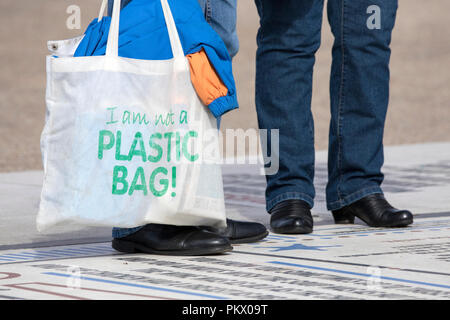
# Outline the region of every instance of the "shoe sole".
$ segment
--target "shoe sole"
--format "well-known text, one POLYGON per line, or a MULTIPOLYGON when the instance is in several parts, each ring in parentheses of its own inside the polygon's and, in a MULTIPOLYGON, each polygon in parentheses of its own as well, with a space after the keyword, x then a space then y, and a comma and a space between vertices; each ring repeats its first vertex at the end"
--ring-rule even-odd
MULTIPOLYGON (((413 223, 413 219, 410 219, 403 221, 396 224, 388 225, 376 226, 378 225, 369 225, 367 222, 366 224, 371 227, 386 228, 399 228, 406 227, 411 224, 413 223)), ((361 219, 361 220, 365 222, 365 221, 361 219)))
POLYGON ((313 232, 313 229, 297 228, 287 227, 289 228, 271 228, 274 233, 281 234, 309 234, 313 232))
POLYGON ((269 231, 267 231, 264 233, 256 236, 244 238, 234 239, 229 239, 231 244, 240 244, 251 243, 259 241, 267 237, 269 233, 269 231))
POLYGON ((413 219, 409 219, 392 224, 388 225, 381 225, 371 224, 368 222, 352 213, 347 212, 345 217, 343 217, 340 219, 336 219, 336 217, 334 218, 335 224, 354 224, 354 221, 355 217, 356 217, 362 221, 368 226, 370 227, 381 228, 397 228, 406 227, 411 224, 413 223, 413 219))
POLYGON ((112 248, 119 252, 126 253, 145 253, 159 255, 182 256, 188 256, 211 255, 215 255, 224 253, 229 252, 233 250, 233 246, 223 247, 218 247, 205 249, 185 250, 157 250, 149 248, 143 245, 128 241, 117 239, 112 240, 112 248))

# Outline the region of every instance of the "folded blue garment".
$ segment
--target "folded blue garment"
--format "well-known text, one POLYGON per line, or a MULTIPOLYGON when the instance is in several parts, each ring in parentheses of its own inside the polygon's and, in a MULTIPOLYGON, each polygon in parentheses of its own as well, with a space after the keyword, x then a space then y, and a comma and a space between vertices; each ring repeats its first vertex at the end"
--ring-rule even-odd
MULTIPOLYGON (((225 45, 222 40, 206 21, 197 0, 168 0, 176 24, 185 55, 196 53, 203 49, 216 72, 228 90, 227 95, 214 100, 208 106, 215 117, 219 117, 223 114, 238 107, 235 82, 232 71, 232 62, 225 45)), ((162 7, 159 0, 132 0, 121 12, 119 38, 119 56, 129 58, 151 60, 165 60, 173 57, 162 7)), ((103 55, 105 54, 111 18, 106 16, 99 22, 97 18, 93 20, 85 32, 85 36, 74 54, 74 57, 103 55)))

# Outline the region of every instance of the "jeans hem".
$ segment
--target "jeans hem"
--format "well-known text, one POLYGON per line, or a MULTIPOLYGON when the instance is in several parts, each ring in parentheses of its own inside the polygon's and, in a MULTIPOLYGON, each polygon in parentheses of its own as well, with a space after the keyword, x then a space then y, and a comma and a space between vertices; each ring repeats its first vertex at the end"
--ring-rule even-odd
POLYGON ((114 239, 118 239, 123 238, 130 235, 135 233, 142 229, 144 227, 140 226, 142 227, 130 228, 113 228, 112 232, 112 236, 114 239))
POLYGON ((270 212, 274 206, 283 201, 296 199, 297 200, 302 200, 308 203, 308 204, 311 208, 314 206, 314 202, 313 198, 308 195, 304 193, 298 192, 286 192, 277 196, 270 200, 267 200, 266 204, 266 208, 267 212, 270 212))
POLYGON ((353 203, 371 194, 379 194, 379 193, 383 194, 383 192, 379 186, 375 186, 377 187, 371 187, 362 189, 347 196, 337 201, 331 202, 332 203, 327 203, 327 209, 331 211, 340 209, 353 203))

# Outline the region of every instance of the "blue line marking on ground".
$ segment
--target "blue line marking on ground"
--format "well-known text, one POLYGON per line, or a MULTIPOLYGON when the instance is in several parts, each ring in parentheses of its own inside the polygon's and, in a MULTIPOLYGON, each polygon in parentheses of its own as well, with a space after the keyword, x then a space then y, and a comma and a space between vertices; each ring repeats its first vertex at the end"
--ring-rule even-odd
POLYGON ((5 258, 1 256, 0 255, 0 260, 11 262, 12 261, 16 261, 14 259, 10 258, 5 258))
MULTIPOLYGON (((93 281, 112 284, 121 285, 140 288, 156 290, 169 292, 174 293, 185 294, 197 296, 207 298, 224 300, 229 298, 224 297, 211 295, 179 290, 174 289, 170 289, 152 286, 138 284, 118 281, 101 279, 82 276, 79 278, 83 280, 93 281)), ((64 277, 72 277, 72 275, 63 274, 61 273, 50 272, 46 272, 42 274, 64 277)))
POLYGON ((55 253, 55 255, 60 256, 67 256, 72 257, 79 256, 79 255, 72 253, 65 252, 64 250, 50 250, 48 251, 41 251, 41 253, 55 253))
POLYGON ((34 258, 46 258, 54 256, 54 255, 39 253, 32 253, 22 252, 17 255, 26 256, 30 256, 34 258))
POLYGON ((52 253, 48 251, 32 251, 32 253, 39 254, 41 254, 49 256, 57 257, 61 257, 61 254, 57 253, 52 253))
MULTIPOLYGON (((270 261, 268 263, 299 267, 303 268, 319 270, 345 274, 361 276, 366 277, 373 277, 373 275, 367 274, 348 271, 328 268, 318 267, 298 264, 282 262, 280 261, 270 261)), ((438 284, 426 282, 410 280, 392 277, 380 276, 379 278, 381 279, 393 281, 409 283, 413 284, 424 285, 442 288, 450 289, 450 285, 438 284)))
POLYGON ((30 257, 26 255, 16 254, 8 254, 8 256, 13 258, 16 259, 26 258, 27 259, 31 259, 30 257))
POLYGON ((4 254, 6 255, 2 255, 1 257, 10 258, 10 259, 19 260, 29 260, 29 258, 19 257, 18 257, 13 254, 4 254))
MULTIPOLYGON (((316 233, 308 234, 309 237, 329 237, 333 238, 341 236, 356 236, 361 234, 365 234, 367 235, 375 233, 392 233, 401 232, 403 231, 398 231, 393 228, 389 228, 391 229, 376 229, 368 231, 364 231, 354 232, 350 231, 345 233, 333 234, 329 235, 325 234, 320 234, 316 233)), ((432 226, 428 227, 406 227, 407 231, 423 230, 436 229, 438 226, 432 226)), ((443 226, 447 228, 448 225, 443 226)), ((441 227, 442 229, 442 225, 438 227, 441 227)))
POLYGON ((277 234, 278 235, 270 234, 269 237, 274 238, 289 239, 294 239, 297 237, 291 236, 284 236, 277 234))

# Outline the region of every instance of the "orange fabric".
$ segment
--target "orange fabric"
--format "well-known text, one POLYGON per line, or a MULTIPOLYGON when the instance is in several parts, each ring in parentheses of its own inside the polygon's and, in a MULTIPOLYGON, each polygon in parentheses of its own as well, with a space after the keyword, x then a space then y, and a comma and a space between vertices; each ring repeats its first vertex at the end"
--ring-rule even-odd
POLYGON ((203 49, 196 53, 187 55, 188 60, 190 65, 191 79, 193 85, 201 101, 207 106, 216 99, 228 95, 228 90, 216 72, 209 60, 205 51, 203 49))

